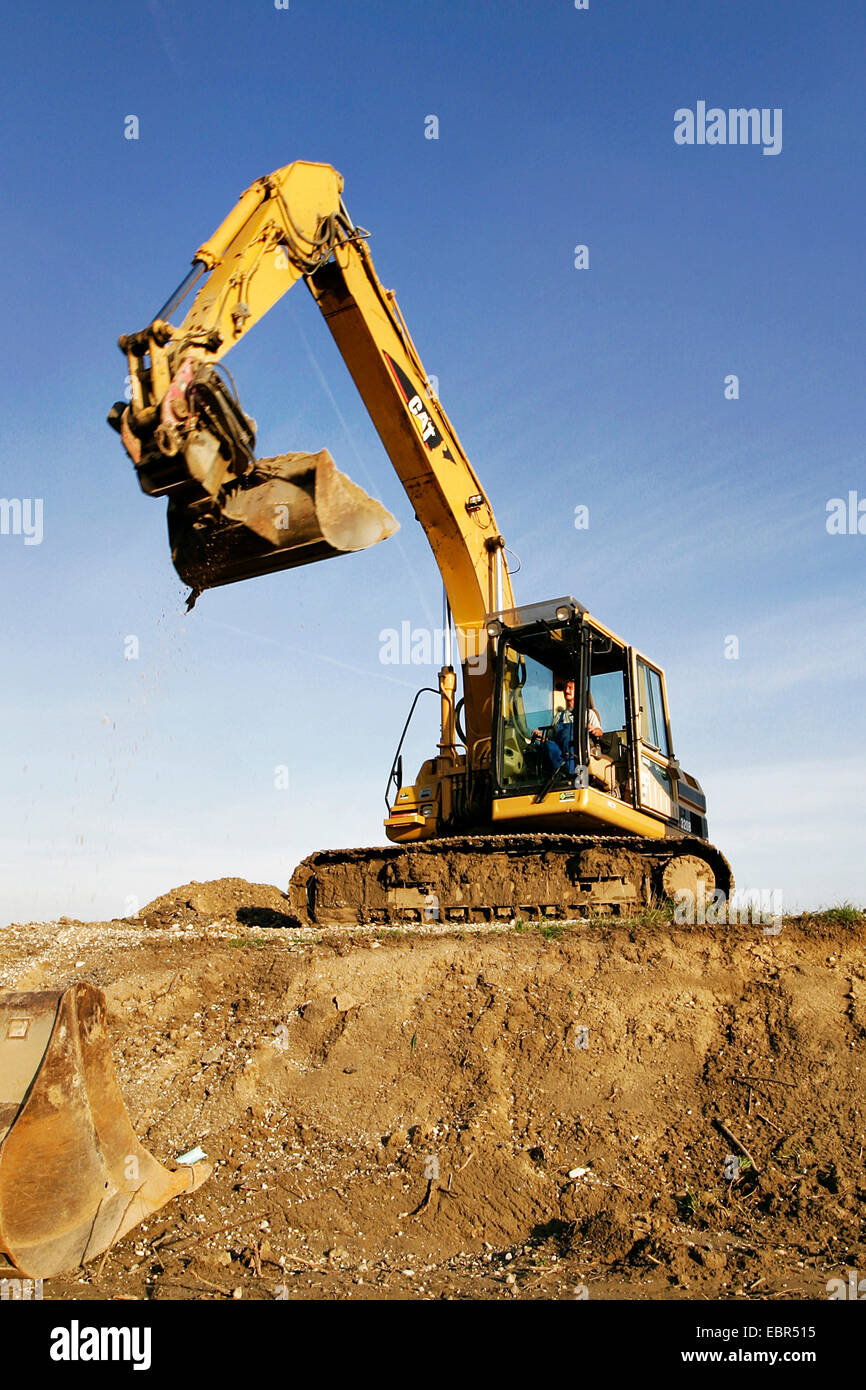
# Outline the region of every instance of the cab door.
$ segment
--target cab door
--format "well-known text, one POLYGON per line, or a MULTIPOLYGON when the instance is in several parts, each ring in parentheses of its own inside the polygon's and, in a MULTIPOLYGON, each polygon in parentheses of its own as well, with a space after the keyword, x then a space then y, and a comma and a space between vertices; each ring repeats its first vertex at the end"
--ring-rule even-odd
POLYGON ((675 780, 672 774, 673 755, 663 673, 633 649, 631 654, 632 672, 634 739, 637 779, 637 804, 642 809, 676 822, 678 818, 675 780))

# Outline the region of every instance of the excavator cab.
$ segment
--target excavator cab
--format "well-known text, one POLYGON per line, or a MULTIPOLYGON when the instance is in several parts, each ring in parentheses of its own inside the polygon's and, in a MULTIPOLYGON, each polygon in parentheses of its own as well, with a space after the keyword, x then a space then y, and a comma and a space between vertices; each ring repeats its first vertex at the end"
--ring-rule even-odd
POLYGON ((682 772, 673 753, 663 673, 594 619, 571 596, 551 602, 487 615, 487 632, 498 643, 492 769, 493 821, 520 828, 622 831, 653 836, 684 832, 706 838, 705 802, 699 784, 682 772), (564 702, 562 692, 569 679, 575 684, 571 757, 555 758, 545 755, 545 744, 554 735, 564 702))
POLYGON ((495 783, 503 794, 523 792, 539 793, 544 799, 546 783, 604 786, 612 796, 620 797, 627 784, 624 769, 618 767, 610 752, 626 745, 623 663, 624 651, 586 623, 583 610, 570 599, 556 602, 551 616, 548 605, 536 605, 537 613, 514 609, 510 617, 518 623, 501 638, 499 653, 498 705, 495 783), (560 769, 558 777, 551 779, 553 770, 560 769))

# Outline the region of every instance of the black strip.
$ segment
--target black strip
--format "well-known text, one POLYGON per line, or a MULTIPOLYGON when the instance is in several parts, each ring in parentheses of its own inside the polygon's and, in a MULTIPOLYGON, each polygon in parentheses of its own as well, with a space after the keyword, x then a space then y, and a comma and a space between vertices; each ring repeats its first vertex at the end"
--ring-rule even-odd
POLYGON ((677 784, 677 795, 680 802, 685 802, 697 808, 702 811, 706 811, 707 804, 706 799, 702 792, 698 791, 689 784, 680 779, 677 784))

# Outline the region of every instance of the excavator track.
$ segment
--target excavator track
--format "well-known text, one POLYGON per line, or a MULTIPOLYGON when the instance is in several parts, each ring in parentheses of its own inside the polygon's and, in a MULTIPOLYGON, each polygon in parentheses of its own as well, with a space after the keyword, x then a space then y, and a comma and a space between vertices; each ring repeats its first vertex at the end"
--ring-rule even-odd
POLYGON ((731 868, 719 850, 694 837, 665 840, 643 838, 536 833, 504 835, 479 834, 428 840, 411 844, 323 851, 308 856, 294 871, 288 888, 293 913, 307 926, 394 925, 426 921, 487 922, 525 917, 571 918, 602 914, 634 915, 685 888, 710 898, 716 888, 729 895, 734 885, 731 868))

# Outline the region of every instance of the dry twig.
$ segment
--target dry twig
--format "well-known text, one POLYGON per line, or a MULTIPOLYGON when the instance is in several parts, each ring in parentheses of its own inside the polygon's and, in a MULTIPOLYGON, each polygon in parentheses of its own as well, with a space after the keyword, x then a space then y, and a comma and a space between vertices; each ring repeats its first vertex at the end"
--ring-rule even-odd
POLYGON ((729 1142, 733 1146, 748 1160, 754 1172, 758 1172, 759 1168, 753 1157, 743 1142, 737 1138, 729 1128, 716 1117, 713 1122, 721 1133, 729 1142))

